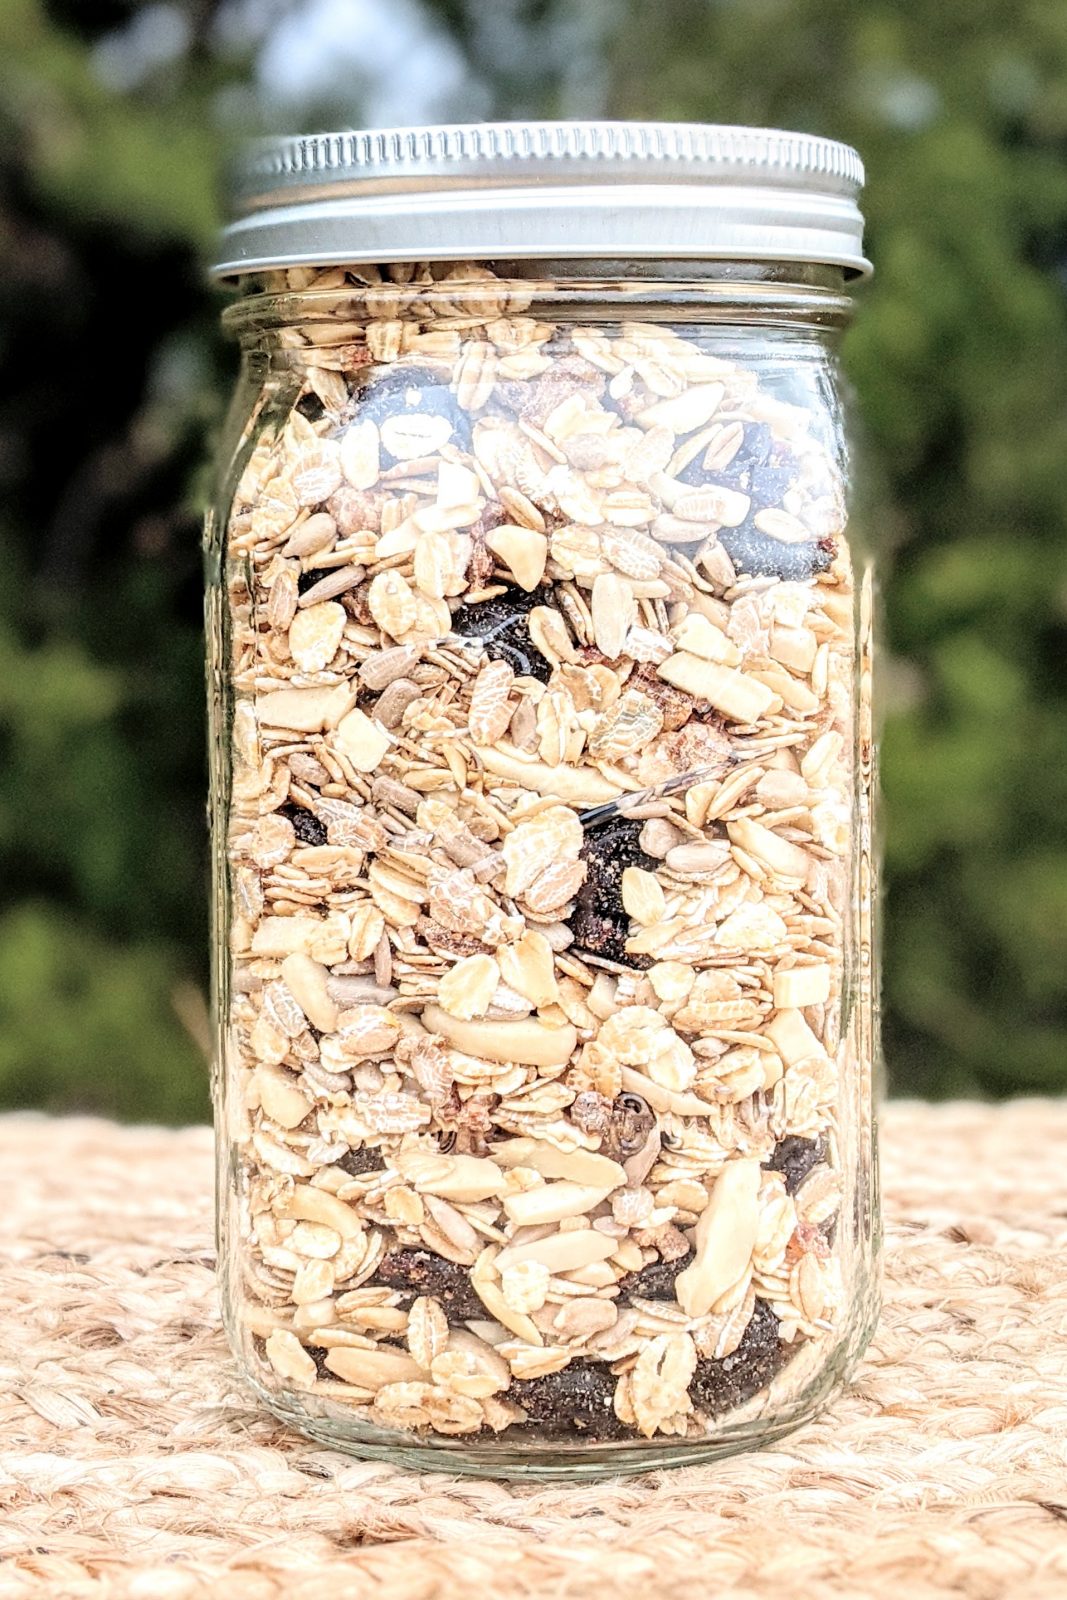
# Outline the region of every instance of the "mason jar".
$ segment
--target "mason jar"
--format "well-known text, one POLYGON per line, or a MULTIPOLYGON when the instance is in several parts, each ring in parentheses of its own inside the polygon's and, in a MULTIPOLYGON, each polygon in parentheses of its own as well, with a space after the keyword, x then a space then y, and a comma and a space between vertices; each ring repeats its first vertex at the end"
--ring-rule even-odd
POLYGON ((216 271, 238 291, 224 318, 243 355, 206 534, 215 894, 219 1247, 226 1323, 240 1369, 269 1408, 319 1441, 417 1466, 522 1477, 581 1476, 695 1462, 776 1438, 815 1414, 862 1355, 875 1315, 878 1228, 871 1081, 877 1046, 872 921, 869 568, 848 533, 849 478, 834 349, 863 260, 855 152, 825 140, 767 130, 609 123, 460 126, 287 139, 257 147, 244 167, 216 271))

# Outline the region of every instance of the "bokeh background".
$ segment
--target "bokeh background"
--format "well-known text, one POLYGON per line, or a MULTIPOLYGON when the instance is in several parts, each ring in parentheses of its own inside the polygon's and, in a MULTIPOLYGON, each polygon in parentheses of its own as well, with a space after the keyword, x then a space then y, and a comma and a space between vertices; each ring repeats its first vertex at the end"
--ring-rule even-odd
POLYGON ((176 1120, 206 1115, 206 893, 198 523, 209 447, 234 366, 202 268, 217 220, 217 174, 228 149, 246 132, 501 116, 643 116, 781 125, 846 138, 865 155, 870 252, 879 268, 844 350, 866 434, 888 624, 882 683, 886 838, 886 1048, 892 1089, 932 1096, 1062 1090, 1067 1077, 1067 12, 1059 0, 166 0, 1 0, 0 34, 0 1103, 176 1120))

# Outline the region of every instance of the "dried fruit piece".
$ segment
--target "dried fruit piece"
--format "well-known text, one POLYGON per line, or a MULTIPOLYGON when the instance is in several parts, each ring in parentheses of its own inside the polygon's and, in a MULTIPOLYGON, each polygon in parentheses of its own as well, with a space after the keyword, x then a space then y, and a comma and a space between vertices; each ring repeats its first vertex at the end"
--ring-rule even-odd
POLYGON ((825 1158, 825 1142, 822 1138, 810 1139, 798 1136, 787 1136, 776 1144, 774 1151, 764 1164, 765 1169, 777 1171, 783 1174, 787 1193, 794 1195, 811 1170, 825 1158))
POLYGON ((723 1414, 745 1403, 768 1384, 780 1367, 788 1352, 779 1339, 779 1321, 773 1310, 764 1300, 756 1299, 753 1313, 740 1343, 732 1354, 720 1359, 699 1360, 688 1390, 695 1405, 712 1416, 723 1414))
POLYGON ((376 1280, 386 1286, 420 1296, 431 1297, 440 1303, 451 1321, 484 1316, 484 1306, 472 1287, 468 1269, 427 1250, 405 1248, 393 1251, 383 1257, 376 1270, 376 1280))
POLYGON ((627 956, 626 945, 629 929, 629 918, 622 901, 622 877, 628 866, 654 872, 656 861, 639 847, 642 824, 638 821, 617 817, 587 828, 581 856, 587 865, 587 877, 577 894, 575 910, 570 921, 576 944, 586 950, 620 963, 633 966, 649 965, 648 958, 627 956))
POLYGON ((490 659, 508 661, 516 674, 534 677, 547 684, 551 672, 551 665, 532 644, 529 626, 529 613, 537 606, 551 607, 552 593, 541 586, 527 591, 517 585, 509 588, 502 594, 480 603, 463 605, 453 613, 451 624, 453 632, 466 637, 480 638, 490 659))
POLYGON ((539 1438, 573 1435, 587 1439, 591 1442, 617 1440, 632 1432, 617 1417, 614 1410, 615 1378, 607 1367, 597 1363, 571 1362, 563 1371, 513 1382, 509 1393, 525 1413, 539 1438))

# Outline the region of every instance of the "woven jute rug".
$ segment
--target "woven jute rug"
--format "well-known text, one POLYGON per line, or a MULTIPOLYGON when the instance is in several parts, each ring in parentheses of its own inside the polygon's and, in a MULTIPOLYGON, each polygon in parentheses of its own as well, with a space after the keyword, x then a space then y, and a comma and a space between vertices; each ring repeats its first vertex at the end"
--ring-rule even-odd
POLYGON ((957 1594, 976 1600, 1064 1600, 1067 1581, 1067 1104, 1029 1101, 1003 1107, 890 1105, 882 1118, 888 1243, 885 1313, 875 1345, 852 1388, 825 1417, 769 1450, 709 1466, 603 1483, 521 1487, 406 1472, 341 1456, 302 1440, 261 1413, 236 1385, 219 1326, 213 1278, 210 1134, 206 1131, 121 1130, 101 1122, 0 1118, 0 1596, 189 1600, 217 1594, 232 1600, 419 1600, 617 1594, 660 1600, 724 1594, 794 1600, 917 1600, 957 1594))

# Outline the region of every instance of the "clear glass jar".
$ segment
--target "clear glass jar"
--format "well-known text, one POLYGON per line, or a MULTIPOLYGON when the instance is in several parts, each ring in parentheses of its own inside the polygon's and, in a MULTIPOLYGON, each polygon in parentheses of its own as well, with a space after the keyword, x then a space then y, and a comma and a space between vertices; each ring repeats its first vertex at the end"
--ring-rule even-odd
POLYGON ((644 1470, 767 1442, 814 1414, 861 1355, 874 1319, 877 1230, 871 1084, 876 1042, 871 932, 868 574, 846 537, 847 465, 832 345, 849 307, 841 265, 628 260, 323 264, 245 273, 227 320, 243 346, 242 378, 207 538, 216 888, 220 1251, 226 1323, 242 1369, 269 1407, 314 1437, 368 1455, 456 1471, 530 1477, 644 1470))

